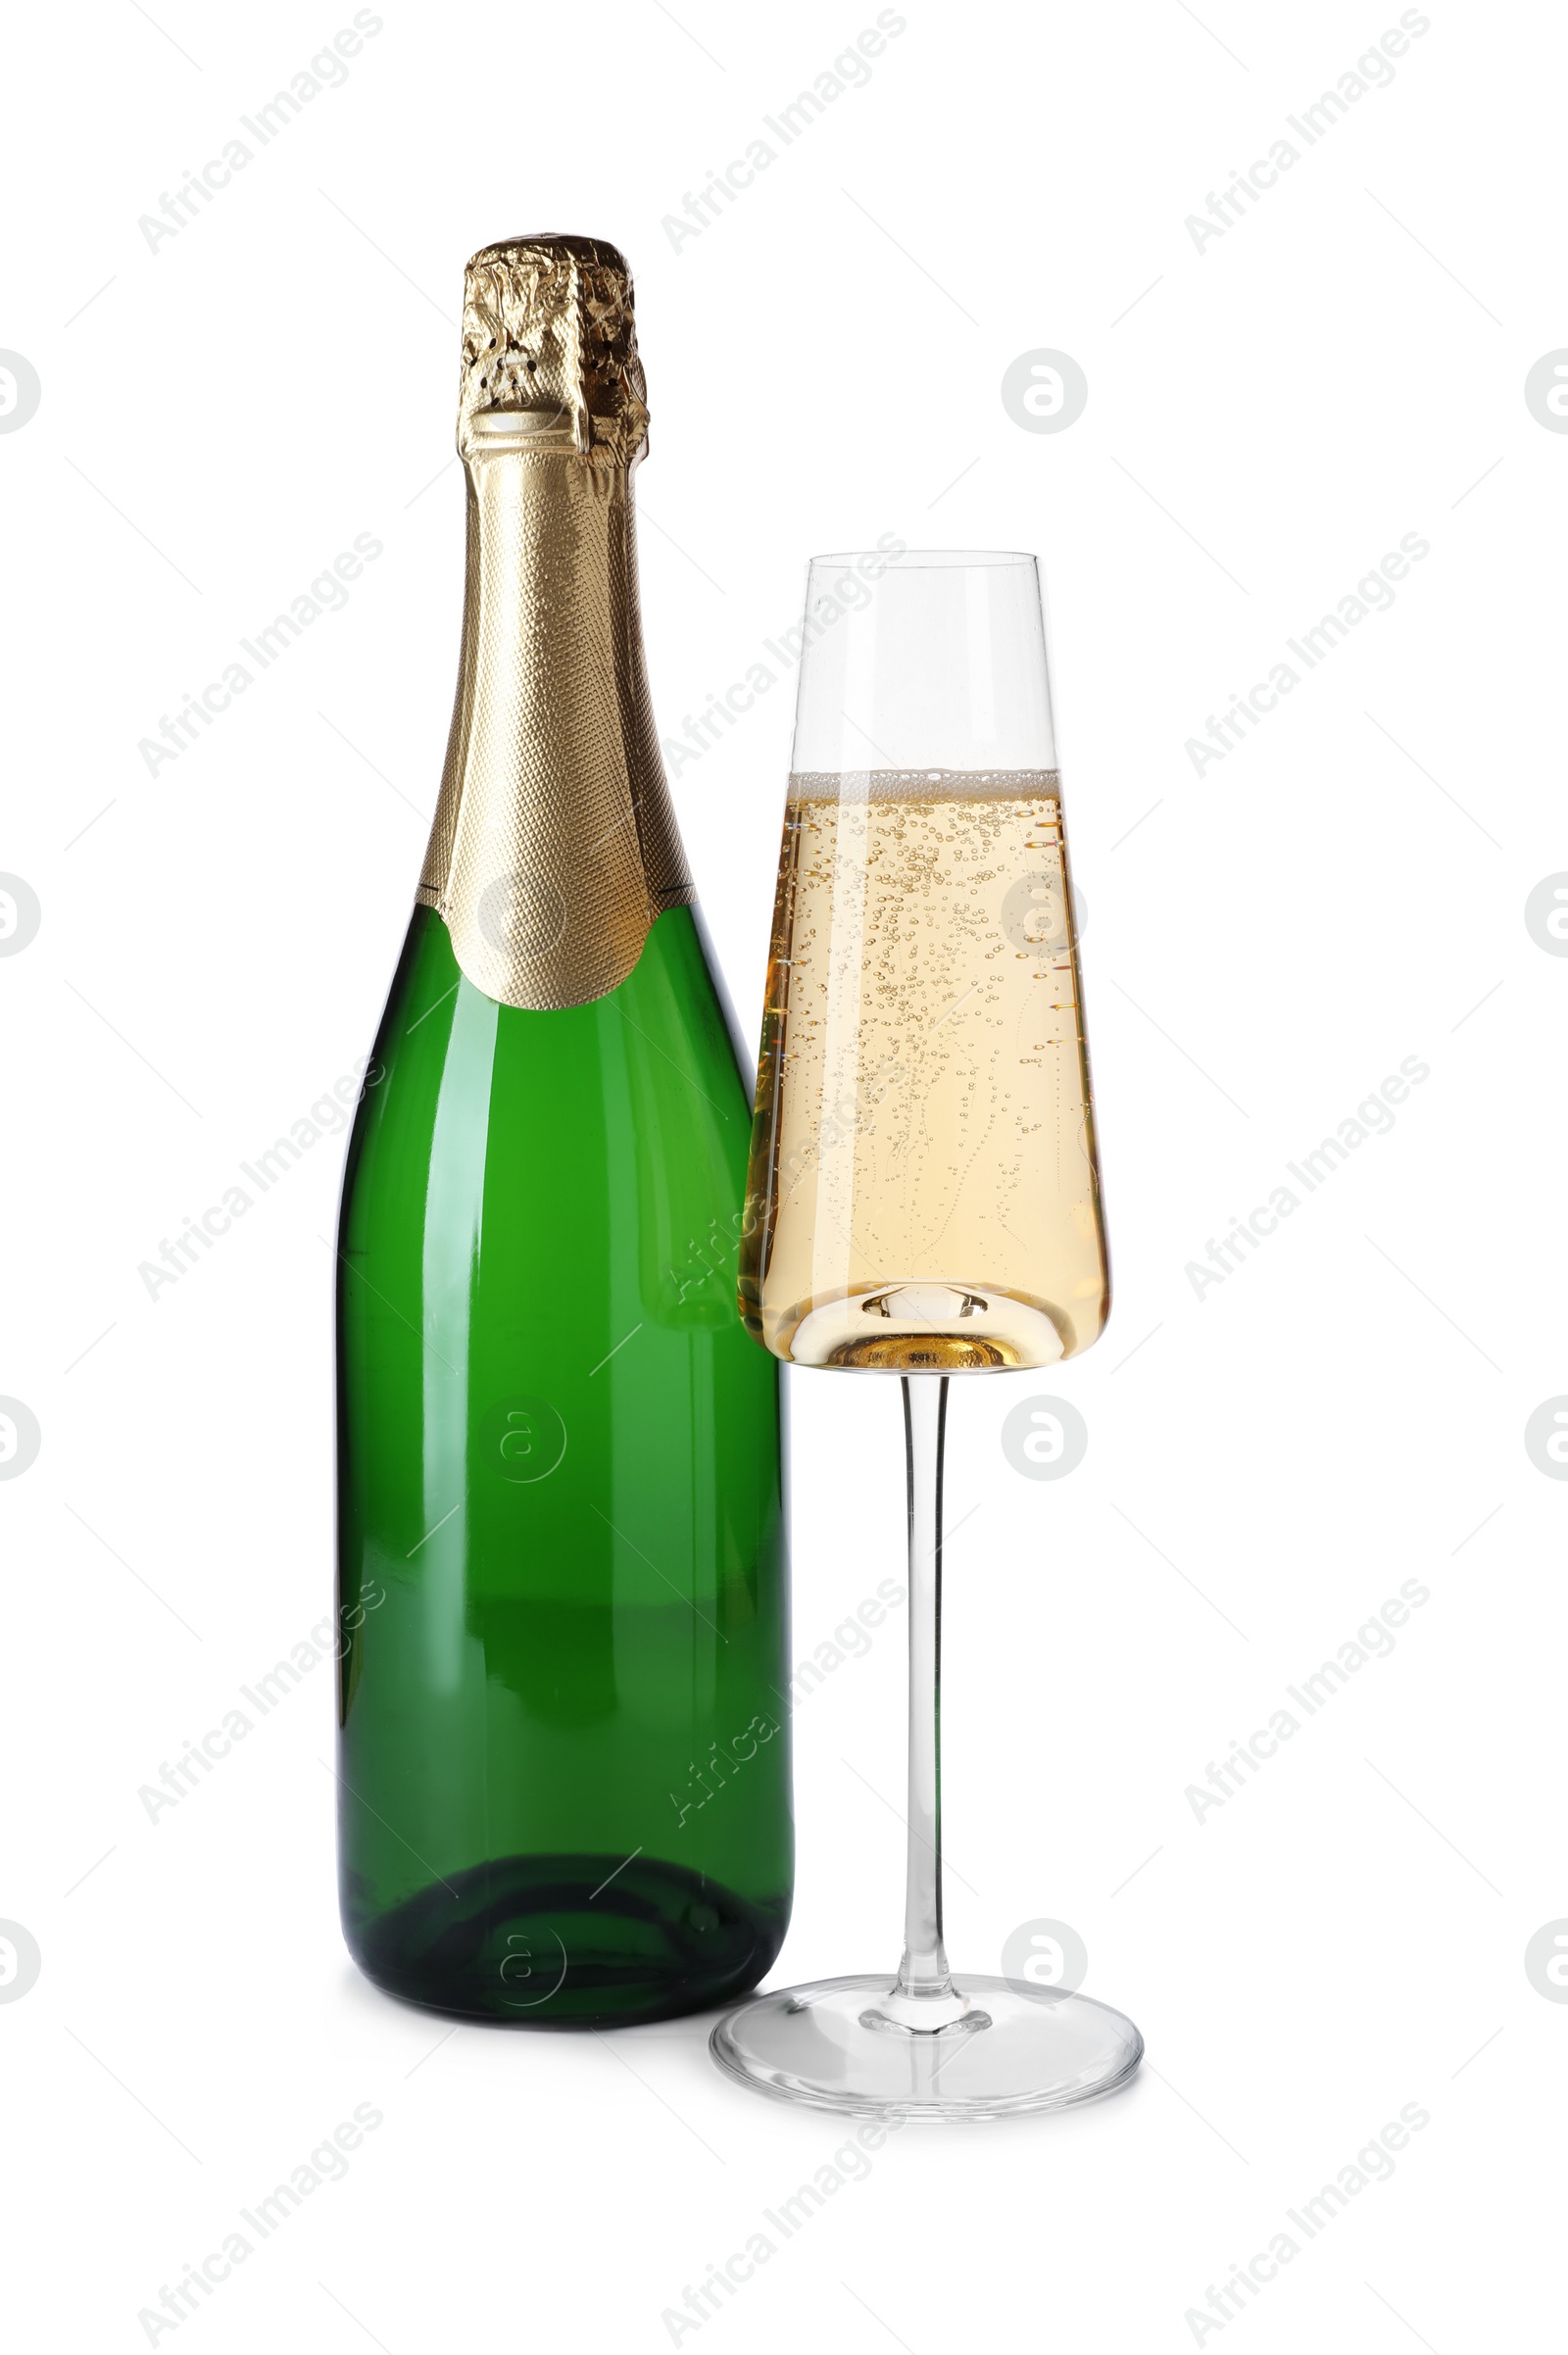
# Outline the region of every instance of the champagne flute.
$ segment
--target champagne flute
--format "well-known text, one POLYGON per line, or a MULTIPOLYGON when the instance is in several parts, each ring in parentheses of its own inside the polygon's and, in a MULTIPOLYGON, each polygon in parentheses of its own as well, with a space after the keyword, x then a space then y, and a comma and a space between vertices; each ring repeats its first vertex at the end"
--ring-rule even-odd
POLYGON ((939 1739, 942 1457, 949 1378, 1050 1366, 1093 1344, 1108 1310, 1109 1286, 1039 577, 1031 555, 899 550, 812 561, 768 977, 740 1280, 742 1319, 766 1349, 791 1363, 902 1377, 907 1464, 909 1579, 909 1742, 905 1951, 898 1974, 846 1977, 754 1996, 718 2023, 710 2050, 727 2074, 777 2097, 862 2115, 975 2120, 1076 2103, 1112 2091, 1137 2071, 1144 2041, 1129 2019, 1075 1990, 1001 1978, 951 1975, 943 1942, 939 1739))

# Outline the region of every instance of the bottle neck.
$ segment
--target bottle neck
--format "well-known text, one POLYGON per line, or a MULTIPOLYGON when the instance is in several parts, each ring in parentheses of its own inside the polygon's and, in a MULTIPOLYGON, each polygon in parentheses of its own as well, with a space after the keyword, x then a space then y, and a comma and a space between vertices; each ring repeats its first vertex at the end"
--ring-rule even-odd
POLYGON ((463 973, 491 998, 538 1010, 586 1003, 616 987, 633 969, 657 913, 693 898, 661 761, 642 652, 630 469, 608 453, 577 454, 553 433, 510 436, 467 448, 467 558, 459 682, 441 792, 417 897, 447 922, 463 973))

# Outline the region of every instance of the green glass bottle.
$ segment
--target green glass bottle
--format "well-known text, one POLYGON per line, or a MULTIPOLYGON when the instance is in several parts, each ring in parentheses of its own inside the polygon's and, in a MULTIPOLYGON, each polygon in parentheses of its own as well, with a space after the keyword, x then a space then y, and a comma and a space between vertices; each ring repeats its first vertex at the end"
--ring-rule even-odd
POLYGON ((748 1094, 669 810, 643 669, 629 480, 648 427, 625 264, 612 246, 552 235, 488 248, 467 267, 459 436, 467 479, 468 573, 457 707, 427 863, 348 1148, 338 1255, 340 1846, 344 1933, 358 1963, 384 1988, 444 2011, 551 2026, 645 2021, 718 2003, 757 1983, 782 1943, 791 1890, 782 1404, 777 1364, 747 1338, 733 1309, 750 1122, 748 1094))

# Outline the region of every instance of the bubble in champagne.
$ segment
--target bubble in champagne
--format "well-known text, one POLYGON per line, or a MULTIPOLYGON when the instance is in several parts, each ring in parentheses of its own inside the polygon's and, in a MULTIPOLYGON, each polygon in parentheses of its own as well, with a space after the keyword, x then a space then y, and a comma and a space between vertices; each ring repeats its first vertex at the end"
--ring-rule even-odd
POLYGON ((1078 1932, 1062 1921, 1043 1917, 1021 1924, 1010 1933, 1002 1949, 1002 1973, 1015 1992, 1049 1999, 1073 1992, 1083 1985, 1088 1969, 1088 1948, 1078 1932))

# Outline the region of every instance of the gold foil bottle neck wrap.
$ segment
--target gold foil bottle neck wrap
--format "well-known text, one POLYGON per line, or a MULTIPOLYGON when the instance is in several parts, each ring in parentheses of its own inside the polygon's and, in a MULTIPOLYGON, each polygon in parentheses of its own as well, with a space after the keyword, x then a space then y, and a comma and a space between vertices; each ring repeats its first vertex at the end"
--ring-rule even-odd
POLYGON ((636 354, 631 277, 616 249, 586 238, 536 236, 485 249, 468 264, 458 442, 467 481, 467 559, 460 677, 442 787, 417 898, 446 921, 463 974, 492 999, 535 1011, 576 1006, 606 995, 632 972, 657 914, 693 897, 661 760, 642 655, 631 475, 648 436, 643 373, 636 354))

